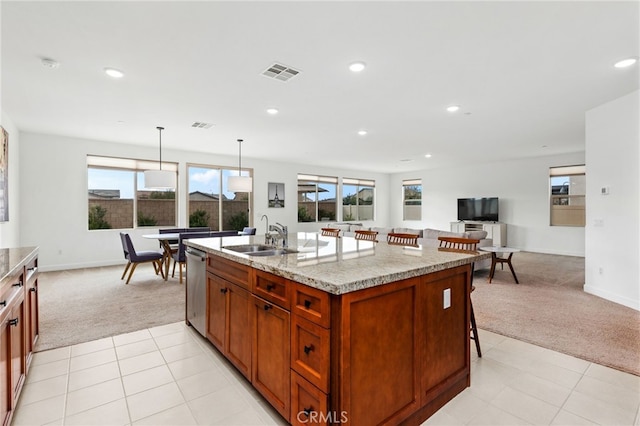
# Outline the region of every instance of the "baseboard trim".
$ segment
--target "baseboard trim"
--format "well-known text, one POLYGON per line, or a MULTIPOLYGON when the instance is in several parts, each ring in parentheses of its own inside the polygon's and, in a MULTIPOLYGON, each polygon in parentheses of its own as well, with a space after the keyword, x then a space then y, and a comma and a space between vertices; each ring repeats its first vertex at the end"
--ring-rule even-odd
POLYGON ((583 289, 585 292, 619 304, 628 307, 637 311, 640 311, 640 301, 621 296, 615 293, 610 292, 597 287, 591 286, 584 284, 583 289))

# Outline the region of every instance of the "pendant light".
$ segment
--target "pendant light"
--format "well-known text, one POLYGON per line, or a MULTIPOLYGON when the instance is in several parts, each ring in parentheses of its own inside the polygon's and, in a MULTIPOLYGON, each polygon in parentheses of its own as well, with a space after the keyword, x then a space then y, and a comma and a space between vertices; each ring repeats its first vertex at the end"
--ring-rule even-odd
POLYGON ((152 189, 174 189, 176 185, 176 176, 175 172, 168 170, 162 170, 162 159, 161 136, 163 127, 156 127, 159 131, 159 170, 146 170, 144 173, 145 188, 152 189))
POLYGON ((230 176, 227 183, 228 185, 228 190, 234 192, 246 192, 244 193, 252 192, 252 178, 249 176, 242 176, 241 173, 242 172, 241 165, 241 145, 243 141, 241 138, 236 141, 239 143, 239 159, 238 176, 230 176))

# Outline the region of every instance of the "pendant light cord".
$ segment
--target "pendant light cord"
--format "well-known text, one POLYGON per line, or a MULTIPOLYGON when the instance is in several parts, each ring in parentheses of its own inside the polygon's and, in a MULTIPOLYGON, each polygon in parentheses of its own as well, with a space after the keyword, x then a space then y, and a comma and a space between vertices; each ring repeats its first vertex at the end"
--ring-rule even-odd
POLYGON ((238 176, 241 176, 241 145, 243 141, 242 139, 238 139, 239 147, 239 172, 238 176))
POLYGON ((161 138, 161 134, 164 129, 163 127, 158 126, 157 128, 159 131, 159 169, 162 170, 162 157, 161 138))

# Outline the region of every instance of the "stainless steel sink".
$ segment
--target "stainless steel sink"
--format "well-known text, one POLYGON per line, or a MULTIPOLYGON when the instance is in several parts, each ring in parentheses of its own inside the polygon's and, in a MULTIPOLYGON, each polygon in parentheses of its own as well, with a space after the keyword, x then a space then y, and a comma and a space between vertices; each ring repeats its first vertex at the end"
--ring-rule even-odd
POLYGON ((245 244, 247 245, 227 246, 222 247, 225 249, 252 256, 273 256, 292 253, 296 253, 298 251, 290 249, 278 248, 273 246, 261 244, 245 244))

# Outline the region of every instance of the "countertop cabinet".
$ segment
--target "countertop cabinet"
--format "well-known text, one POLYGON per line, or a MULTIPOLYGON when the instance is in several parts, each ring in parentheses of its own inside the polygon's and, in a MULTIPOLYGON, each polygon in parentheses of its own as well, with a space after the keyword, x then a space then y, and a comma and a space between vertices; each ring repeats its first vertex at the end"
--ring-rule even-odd
POLYGON ((285 419, 289 420, 290 406, 290 313, 284 309, 271 302, 254 295, 252 299, 252 326, 253 330, 252 359, 252 373, 251 380, 253 385, 272 405, 285 419))
POLYGON ((207 338, 215 346, 231 361, 246 378, 250 379, 251 373, 251 335, 250 312, 250 293, 240 286, 208 271, 207 276, 207 338))

